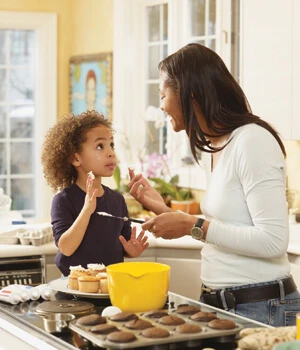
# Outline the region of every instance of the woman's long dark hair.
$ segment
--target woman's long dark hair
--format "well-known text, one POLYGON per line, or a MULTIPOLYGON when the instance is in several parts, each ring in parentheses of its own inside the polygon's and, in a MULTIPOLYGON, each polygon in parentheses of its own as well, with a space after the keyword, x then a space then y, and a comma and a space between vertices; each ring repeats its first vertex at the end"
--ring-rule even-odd
POLYGON ((213 136, 203 132, 198 123, 193 108, 193 102, 197 103, 206 121, 208 127, 214 134, 214 136, 222 136, 230 133, 237 128, 244 125, 254 123, 263 127, 269 131, 275 138, 279 144, 284 156, 286 156, 285 148, 276 130, 269 124, 252 113, 251 109, 244 92, 228 70, 223 61, 214 51, 200 44, 193 43, 185 46, 159 63, 159 70, 166 74, 166 84, 180 94, 180 99, 185 129, 190 141, 190 145, 192 153, 197 162, 197 150, 208 152, 216 152, 223 148, 215 148, 211 146, 210 141, 205 137, 213 136))

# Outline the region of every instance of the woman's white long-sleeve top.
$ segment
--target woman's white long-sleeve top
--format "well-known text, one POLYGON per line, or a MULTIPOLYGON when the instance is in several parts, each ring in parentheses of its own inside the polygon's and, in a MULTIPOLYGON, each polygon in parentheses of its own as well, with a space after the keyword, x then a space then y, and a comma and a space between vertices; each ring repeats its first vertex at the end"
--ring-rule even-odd
POLYGON ((284 156, 277 141, 269 131, 255 124, 251 124, 236 129, 231 135, 229 144, 222 150, 217 164, 213 171, 207 168, 208 177, 206 193, 201 203, 202 212, 210 223, 205 244, 202 250, 202 264, 201 279, 204 284, 212 288, 219 288, 270 281, 289 276, 290 268, 287 256, 287 249, 289 238, 288 213, 286 202, 286 166, 284 156))

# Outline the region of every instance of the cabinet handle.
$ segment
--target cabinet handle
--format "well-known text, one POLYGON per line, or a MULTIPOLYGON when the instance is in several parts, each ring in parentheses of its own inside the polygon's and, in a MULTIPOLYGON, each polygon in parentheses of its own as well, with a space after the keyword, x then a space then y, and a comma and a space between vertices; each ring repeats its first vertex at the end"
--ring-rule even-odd
POLYGON ((228 42, 228 31, 224 30, 223 29, 224 36, 224 40, 227 45, 228 42))

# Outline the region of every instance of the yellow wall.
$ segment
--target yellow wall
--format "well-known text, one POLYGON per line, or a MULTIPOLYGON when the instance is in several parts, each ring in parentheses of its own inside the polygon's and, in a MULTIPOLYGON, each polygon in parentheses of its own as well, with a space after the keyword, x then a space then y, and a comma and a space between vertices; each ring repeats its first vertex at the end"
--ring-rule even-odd
POLYGON ((58 34, 57 81, 58 110, 56 115, 60 116, 69 112, 69 58, 74 55, 80 55, 92 53, 108 52, 112 52, 113 48, 113 0, 0 0, 0 11, 16 11, 39 12, 45 12, 56 13, 58 17, 58 34))
POLYGON ((108 52, 113 52, 113 0, 72 0, 72 38, 71 55, 80 55, 83 53, 87 54, 91 53, 108 52))

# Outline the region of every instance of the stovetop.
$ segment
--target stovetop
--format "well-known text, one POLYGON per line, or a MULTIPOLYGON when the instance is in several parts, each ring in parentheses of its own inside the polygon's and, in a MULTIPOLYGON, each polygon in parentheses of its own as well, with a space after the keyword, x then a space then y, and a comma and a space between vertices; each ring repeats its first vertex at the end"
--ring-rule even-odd
MULTIPOLYGON (((40 309, 47 309, 49 303, 42 300, 37 301, 30 301, 16 305, 12 305, 0 302, 0 310, 5 311, 18 320, 32 327, 42 333, 53 339, 60 339, 61 343, 68 344, 69 349, 96 350, 103 349, 84 338, 74 331, 66 327, 62 331, 49 333, 45 327, 44 318, 36 312, 40 309)), ((217 315, 224 318, 230 319, 246 328, 251 327, 261 327, 265 325, 242 317, 233 315, 224 311, 220 310, 170 292, 168 296, 167 302, 164 308, 171 310, 183 304, 196 305, 200 306, 202 311, 211 312, 217 312, 217 315)), ((180 350, 191 348, 192 349, 201 349, 208 347, 218 350, 232 350, 237 348, 235 337, 231 337, 223 339, 207 339, 199 346, 191 343, 189 347, 186 343, 164 344, 160 346, 146 347, 140 347, 139 349, 171 350, 175 349, 180 350)), ((90 309, 87 313, 96 312, 101 314, 103 309, 111 304, 109 299, 100 299, 74 298, 73 295, 60 292, 57 292, 52 300, 61 301, 66 305, 60 305, 61 308, 66 306, 72 307, 72 302, 82 301, 82 305, 89 307, 90 304, 94 310, 90 309), (70 303, 67 302, 69 299, 70 303)))

